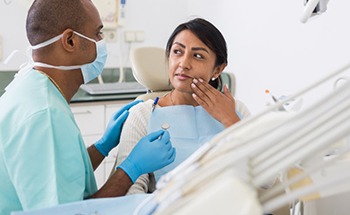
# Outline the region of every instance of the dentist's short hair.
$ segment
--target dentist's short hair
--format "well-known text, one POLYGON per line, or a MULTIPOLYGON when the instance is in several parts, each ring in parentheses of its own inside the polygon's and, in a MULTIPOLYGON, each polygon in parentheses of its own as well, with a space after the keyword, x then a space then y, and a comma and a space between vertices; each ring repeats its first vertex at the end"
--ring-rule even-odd
POLYGON ((83 1, 90 1, 88 0, 35 0, 31 6, 28 12, 26 22, 26 27, 27 37, 31 45, 36 45, 62 33, 66 29, 70 28, 76 31, 81 32, 87 21, 87 13, 83 1))

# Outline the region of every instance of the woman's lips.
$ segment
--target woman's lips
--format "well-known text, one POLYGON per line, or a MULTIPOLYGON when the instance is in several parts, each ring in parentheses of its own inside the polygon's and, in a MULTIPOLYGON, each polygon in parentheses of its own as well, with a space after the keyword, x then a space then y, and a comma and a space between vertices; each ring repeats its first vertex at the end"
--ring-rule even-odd
POLYGON ((177 79, 181 80, 185 80, 192 79, 192 77, 182 74, 176 74, 175 77, 176 75, 177 79))

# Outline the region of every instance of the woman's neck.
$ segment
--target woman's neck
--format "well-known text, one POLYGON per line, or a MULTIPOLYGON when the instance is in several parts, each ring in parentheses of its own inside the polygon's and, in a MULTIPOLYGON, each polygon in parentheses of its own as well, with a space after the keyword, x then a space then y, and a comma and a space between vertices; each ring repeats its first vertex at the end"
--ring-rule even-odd
POLYGON ((162 97, 159 100, 158 104, 161 106, 166 106, 183 105, 187 105, 198 106, 198 103, 193 99, 192 94, 193 93, 185 92, 181 92, 176 90, 172 90, 171 92, 166 94, 162 97))

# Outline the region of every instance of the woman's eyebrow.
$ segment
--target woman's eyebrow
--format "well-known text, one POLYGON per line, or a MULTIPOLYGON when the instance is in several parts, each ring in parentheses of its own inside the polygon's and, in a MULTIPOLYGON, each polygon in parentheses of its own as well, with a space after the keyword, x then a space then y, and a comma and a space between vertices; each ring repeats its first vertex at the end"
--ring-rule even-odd
POLYGON ((175 42, 172 44, 176 44, 182 47, 182 48, 186 48, 187 47, 183 44, 179 42, 175 42))
MULTIPOLYGON (((191 50, 195 51, 199 51, 199 50, 207 52, 209 55, 209 51, 207 49, 200 47, 192 47, 191 50)), ((180 46, 183 48, 185 48, 187 47, 183 44, 179 42, 176 42, 172 43, 180 46)))
POLYGON ((194 47, 190 50, 197 51, 201 50, 207 52, 209 55, 209 51, 207 49, 200 47, 194 47))

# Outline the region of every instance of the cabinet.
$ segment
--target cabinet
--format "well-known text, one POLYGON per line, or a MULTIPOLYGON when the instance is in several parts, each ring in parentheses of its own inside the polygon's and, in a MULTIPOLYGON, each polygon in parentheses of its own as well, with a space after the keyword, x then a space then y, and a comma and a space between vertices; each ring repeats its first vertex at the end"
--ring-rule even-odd
MULTIPOLYGON (((113 114, 126 104, 133 100, 117 100, 119 101, 99 102, 75 103, 70 104, 71 109, 82 134, 85 144, 87 147, 96 142, 103 134, 110 119, 113 114)), ((98 188, 102 186, 108 178, 116 158, 117 154, 117 148, 114 148, 95 171, 95 175, 98 188)))

